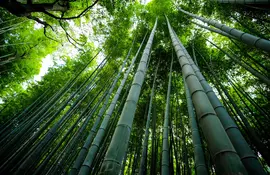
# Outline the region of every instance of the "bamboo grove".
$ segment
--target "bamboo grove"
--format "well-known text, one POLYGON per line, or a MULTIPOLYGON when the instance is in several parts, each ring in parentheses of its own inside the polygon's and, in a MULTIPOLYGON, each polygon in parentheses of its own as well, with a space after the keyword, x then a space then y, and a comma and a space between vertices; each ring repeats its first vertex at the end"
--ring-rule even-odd
MULTIPOLYGON (((51 69, 40 82, 29 86, 28 91, 9 96, 10 91, 1 90, 0 120, 1 124, 0 133, 0 174, 32 175, 59 174, 79 175, 98 174, 132 174, 152 174, 200 175, 221 174, 251 174, 265 175, 270 173, 270 134, 269 130, 270 118, 269 112, 270 78, 269 66, 270 62, 270 21, 264 16, 269 16, 269 1, 202 1, 194 2, 186 1, 154 0, 146 4, 125 1, 103 2, 94 1, 79 16, 71 17, 62 12, 61 18, 55 13, 41 11, 42 15, 29 17, 39 23, 43 19, 45 37, 49 26, 54 27, 58 25, 63 29, 67 26, 63 20, 75 19, 85 15, 89 9, 98 5, 100 9, 106 9, 111 17, 104 19, 104 23, 111 20, 109 30, 100 22, 95 30, 96 35, 101 35, 105 41, 102 46, 86 45, 87 51, 65 30, 67 42, 73 41, 72 45, 79 50, 77 59, 67 58, 65 65, 51 69), (201 2, 205 7, 201 12, 201 2), (216 9, 215 13, 211 12, 211 8, 216 9)), ((4 70, 0 75, 4 77, 2 83, 6 83, 12 73, 12 64, 21 64, 15 57, 21 50, 14 52, 10 46, 4 46, 9 49, 0 49, 5 55, 0 58, 0 65, 4 70)), ((10 27, 2 28, 16 31, 16 23, 10 27)), ((34 46, 23 53, 29 54, 35 50, 34 46)), ((2 7, 10 13, 13 11, 0 3, 2 7)), ((57 42, 50 40, 42 41, 46 43, 57 42)), ((97 14, 95 21, 102 20, 97 14)), ((91 12, 90 17, 96 14, 91 12)), ((47 52, 53 52, 54 48, 47 52)))

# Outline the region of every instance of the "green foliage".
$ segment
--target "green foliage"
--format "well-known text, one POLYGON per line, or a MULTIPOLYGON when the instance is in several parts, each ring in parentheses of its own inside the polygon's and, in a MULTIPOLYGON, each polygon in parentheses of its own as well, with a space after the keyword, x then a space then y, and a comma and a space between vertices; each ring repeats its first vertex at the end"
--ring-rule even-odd
MULTIPOLYGON (((238 41, 233 42, 225 37, 206 30, 191 23, 192 18, 177 10, 176 5, 192 13, 211 19, 215 19, 227 25, 263 38, 269 39, 270 22, 268 18, 269 12, 241 5, 221 4, 206 0, 193 1, 189 0, 176 1, 168 0, 153 0, 144 5, 137 1, 130 1, 118 0, 114 1, 106 0, 98 3, 81 18, 61 21, 63 28, 59 25, 59 21, 43 13, 32 13, 32 15, 50 24, 54 30, 47 25, 45 37, 43 25, 24 17, 15 17, 3 9, 0 9, 0 37, 0 120, 2 124, 16 116, 48 90, 48 94, 44 101, 53 95, 69 80, 101 49, 101 54, 89 66, 87 70, 83 73, 74 87, 64 96, 65 100, 73 93, 94 70, 104 57, 108 56, 108 62, 99 76, 101 80, 98 85, 88 96, 79 108, 80 112, 86 107, 87 103, 100 89, 105 87, 107 79, 112 77, 122 63, 134 39, 133 57, 146 33, 148 38, 157 16, 159 22, 152 47, 150 60, 147 72, 136 111, 128 148, 125 172, 131 172, 133 165, 138 168, 140 163, 134 163, 136 151, 140 153, 145 124, 145 115, 149 100, 154 73, 156 67, 159 61, 160 65, 157 77, 157 84, 154 101, 157 113, 156 130, 157 137, 155 141, 159 146, 155 149, 156 155, 157 173, 160 172, 160 168, 162 149, 162 127, 164 118, 165 96, 167 89, 169 61, 173 53, 175 58, 172 72, 173 76, 171 102, 172 124, 177 149, 176 153, 179 157, 179 164, 181 171, 188 171, 188 167, 184 159, 185 154, 189 163, 189 167, 194 175, 193 147, 191 137, 191 131, 188 125, 188 114, 184 91, 184 85, 181 79, 181 69, 174 53, 166 22, 165 15, 169 18, 171 25, 191 56, 193 57, 192 50, 193 44, 198 65, 202 73, 216 92, 218 88, 211 74, 213 71, 219 77, 220 83, 224 85, 246 117, 248 121, 262 139, 265 145, 270 145, 269 133, 266 132, 269 122, 269 116, 264 116, 254 104, 243 93, 247 93, 264 112, 269 113, 270 90, 268 86, 255 77, 245 69, 207 42, 206 39, 211 40, 227 52, 232 53, 265 76, 269 78, 270 54, 246 45, 238 41), (46 56, 56 54, 55 63, 42 78, 40 82, 32 82, 33 77, 38 74, 42 66, 42 61, 46 56), (242 100, 229 80, 233 82, 243 90, 242 100), (66 32, 70 34, 73 45, 71 45, 66 32), (71 52, 75 48, 77 53, 76 57, 71 52)), ((71 1, 69 10, 65 12, 64 17, 76 16, 93 2, 86 1, 71 1)), ((148 152, 148 173, 150 173, 152 152, 150 151, 154 146, 149 139, 148 152)), ((232 111, 231 115, 243 133, 246 129, 243 124, 232 111)), ((65 124, 65 128, 69 128, 79 116, 79 111, 70 121, 65 124)), ((70 107, 73 101, 59 114, 57 119, 61 119, 63 115, 70 107)), ((259 152, 252 142, 249 142, 255 153, 259 152)), ((174 171, 176 169, 176 159, 174 155, 173 162, 174 171)), ((58 142, 66 130, 62 130, 59 135, 58 142)), ((121 114, 120 100, 117 106, 120 111, 116 118, 121 114)), ((87 131, 91 130, 92 119, 87 127, 87 131)), ((131 73, 128 78, 131 83, 134 73, 131 73)), ((244 134, 247 141, 251 139, 249 134, 244 134)), ((59 17, 61 12, 50 12, 59 17)), ((151 128, 149 138, 152 138, 153 132, 151 128)), ((138 65, 138 60, 133 69, 135 71, 138 65)), ((54 120, 50 125, 54 125, 58 120, 54 120)), ((206 156, 206 162, 210 162, 210 158, 206 156)), ((103 142, 109 144, 109 139, 103 142)), ((57 154, 52 159, 56 160, 57 154)), ((113 130, 108 137, 112 136, 113 130)), ((142 56, 140 52, 138 59, 142 56)), ((53 142, 52 147, 57 144, 53 142)), ((260 157, 263 163, 266 162, 260 157)))

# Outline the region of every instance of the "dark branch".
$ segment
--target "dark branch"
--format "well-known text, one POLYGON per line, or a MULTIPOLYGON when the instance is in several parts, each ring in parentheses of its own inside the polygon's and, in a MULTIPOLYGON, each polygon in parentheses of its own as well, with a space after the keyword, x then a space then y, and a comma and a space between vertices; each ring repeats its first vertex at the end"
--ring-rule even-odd
POLYGON ((73 46, 79 50, 84 52, 84 50, 80 48, 76 45, 77 44, 81 46, 81 44, 76 41, 76 40, 71 37, 71 36, 66 30, 63 25, 61 21, 59 21, 59 23, 61 27, 64 31, 66 35, 66 37, 70 44, 74 45, 73 46), (75 43, 75 44, 73 43, 74 41, 75 43))
POLYGON ((39 23, 43 25, 44 25, 45 28, 49 26, 53 31, 54 31, 54 30, 51 25, 50 26, 47 22, 43 21, 36 17, 30 15, 26 17, 33 20, 34 20, 39 23))
POLYGON ((44 36, 51 40, 52 40, 59 43, 63 46, 62 43, 48 36, 46 32, 47 32, 46 29, 47 29, 44 25, 44 36))
POLYGON ((98 4, 96 3, 100 0, 95 0, 95 2, 93 4, 89 6, 84 10, 77 16, 71 17, 59 17, 52 14, 46 11, 42 12, 53 18, 61 20, 69 20, 79 18, 85 15, 85 13, 91 9, 95 4, 98 4))
POLYGON ((44 28, 44 36, 51 40, 55 41, 56 42, 60 43, 60 42, 52 38, 47 35, 47 31, 46 30, 48 26, 53 30, 51 31, 54 31, 53 27, 49 24, 47 22, 43 21, 36 17, 30 15, 28 16, 27 17, 27 18, 32 19, 39 23, 43 25, 44 26, 43 30, 44 28))

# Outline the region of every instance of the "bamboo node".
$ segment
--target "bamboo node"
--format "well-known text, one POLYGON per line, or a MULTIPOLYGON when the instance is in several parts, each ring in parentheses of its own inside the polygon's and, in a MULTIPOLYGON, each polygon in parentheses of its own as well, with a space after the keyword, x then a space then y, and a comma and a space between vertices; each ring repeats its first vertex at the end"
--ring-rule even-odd
POLYGON ((219 151, 213 155, 213 159, 215 160, 218 155, 222 153, 228 153, 226 152, 231 153, 229 152, 236 154, 238 157, 238 155, 235 150, 231 149, 227 149, 219 151))

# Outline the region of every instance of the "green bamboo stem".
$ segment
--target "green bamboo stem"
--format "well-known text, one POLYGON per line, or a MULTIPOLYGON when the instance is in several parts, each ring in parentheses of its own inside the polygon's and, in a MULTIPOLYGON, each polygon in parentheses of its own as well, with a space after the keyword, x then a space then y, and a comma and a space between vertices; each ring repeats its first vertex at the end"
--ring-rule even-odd
POLYGON ((223 24, 219 23, 216 21, 211 19, 207 19, 194 14, 188 12, 178 7, 177 8, 178 10, 192 17, 202 21, 219 29, 235 37, 239 40, 246 44, 259 48, 267 52, 270 52, 270 41, 262 38, 257 37, 247 33, 241 31, 233 28, 231 28, 223 24))
POLYGON ((209 27, 198 23, 191 20, 192 23, 196 24, 196 25, 201 27, 210 31, 224 36, 232 39, 236 39, 237 38, 229 34, 218 29, 212 28, 209 27))
MULTIPOLYGON (((181 127, 180 129, 182 121, 182 120, 180 112, 179 94, 177 90, 175 91, 176 93, 176 105, 177 103, 176 108, 176 135, 180 136, 179 137, 176 141, 176 145, 177 149, 176 153, 178 153, 180 162, 179 167, 177 167, 177 170, 179 170, 179 174, 185 174, 180 172, 183 171, 184 173, 184 167, 182 166, 183 161, 184 157, 183 159, 183 154, 181 154, 181 147, 182 143, 181 145, 180 133, 181 127)), ((178 89, 177 85, 176 88, 177 89, 178 89)))
MULTIPOLYGON (((27 134, 30 127, 34 126, 36 121, 36 120, 41 119, 47 115, 52 107, 59 101, 76 82, 78 78, 82 73, 89 65, 93 60, 100 53, 98 52, 95 56, 91 58, 89 62, 72 78, 57 92, 42 105, 33 113, 30 115, 29 120, 25 120, 26 125, 21 124, 9 134, 12 138, 12 140, 9 140, 5 142, 8 143, 4 146, 9 150, 10 150, 11 145, 17 145, 14 143, 18 143, 18 140, 22 140, 22 136, 27 134), (14 133, 18 134, 15 136, 12 134, 14 133)), ((3 157, 2 151, 7 152, 5 148, 1 148, 1 153, 0 153, 3 157)), ((98 66, 99 67, 103 64, 105 60, 98 66)), ((41 132, 42 128, 38 131, 41 132)), ((91 74, 89 77, 93 76, 91 74)))
POLYGON ((222 52, 225 54, 234 61, 240 65, 248 71, 253 75, 255 76, 269 86, 270 86, 270 79, 267 77, 266 77, 251 67, 250 67, 246 64, 242 62, 238 59, 237 59, 235 55, 231 55, 212 42, 206 39, 207 41, 217 48, 222 52))
POLYGON ((214 109, 230 139, 233 145, 240 157, 247 171, 251 174, 265 174, 263 168, 251 149, 235 123, 230 116, 227 111, 222 104, 202 74, 199 69, 194 63, 190 56, 187 52, 185 52, 190 64, 192 67, 201 84, 205 91, 214 109))
POLYGON ((164 118, 163 130, 162 145, 162 157, 161 170, 161 174, 164 175, 170 174, 170 168, 169 170, 170 163, 169 158, 169 143, 168 139, 169 135, 169 131, 168 127, 169 123, 169 114, 170 102, 171 84, 171 78, 173 62, 173 58, 172 56, 170 67, 169 78, 167 92, 166 100, 166 104, 164 118))
MULTIPOLYGON (((63 153, 65 155, 61 156, 60 154, 62 160, 59 161, 59 160, 56 161, 57 163, 56 167, 52 170, 53 167, 51 167, 48 171, 48 173, 52 174, 59 173, 56 171, 60 171, 60 170, 63 166, 64 162, 67 162, 68 160, 69 159, 65 157, 70 157, 72 154, 72 152, 76 152, 74 150, 77 144, 81 142, 84 134, 82 133, 86 132, 87 125, 88 125, 94 114, 97 110, 105 98, 109 90, 110 86, 104 90, 104 91, 103 95, 99 98, 98 102, 95 103, 94 107, 91 108, 91 107, 91 103, 88 104, 85 109, 86 109, 90 108, 90 110, 86 112, 87 111, 83 112, 85 117, 85 119, 82 125, 79 130, 75 133, 72 139, 68 144, 67 149, 64 150, 63 153), (53 173, 49 171, 55 171, 53 173)), ((100 94, 102 90, 96 95, 98 97, 100 94)), ((75 160, 71 162, 72 164, 75 160)), ((96 98, 95 96, 94 99, 96 98)))
MULTIPOLYGON (((238 115, 241 119, 247 129, 248 133, 250 134, 249 136, 254 143, 261 154, 263 158, 264 158, 268 165, 270 165, 270 154, 268 149, 267 148, 258 136, 256 132, 253 128, 249 123, 245 116, 244 115, 241 111, 236 104, 234 100, 223 85, 219 82, 218 81, 218 77, 215 76, 216 81, 219 86, 225 94, 235 110, 238 115)), ((253 164, 252 166, 254 166, 253 164)))
POLYGON ((145 133, 144 137, 142 153, 140 164, 139 175, 142 175, 147 174, 147 164, 146 166, 147 160, 147 152, 148 148, 149 130, 151 117, 152 107, 153 100, 155 92, 156 82, 157 74, 159 66, 159 61, 155 72, 154 77, 153 83, 151 91, 149 104, 147 118, 145 133))
MULTIPOLYGON (((172 113, 171 115, 173 115, 174 112, 175 119, 174 124, 171 129, 171 132, 173 139, 172 138, 173 144, 172 142, 174 151, 176 166, 176 175, 180 175, 181 173, 181 159, 179 155, 179 148, 178 139, 181 140, 177 137, 174 136, 180 136, 179 130, 178 126, 180 122, 178 121, 180 117, 179 116, 180 112, 179 97, 178 99, 179 94, 177 90, 178 88, 175 81, 174 80, 172 84, 173 88, 174 87, 173 89, 175 89, 176 98, 174 98, 173 104, 171 109, 172 113), (176 104, 174 106, 174 100, 176 104)), ((173 53, 173 48, 172 51, 173 53)), ((173 79, 175 80, 175 78, 173 79)))
POLYGON ((267 39, 267 37, 260 33, 255 29, 254 28, 250 28, 249 26, 245 24, 236 17, 235 15, 229 13, 231 12, 227 11, 230 12, 225 14, 228 15, 237 22, 243 27, 249 31, 249 32, 258 36, 265 39, 266 37, 267 39))
POLYGON ((267 72, 270 71, 270 68, 268 68, 265 66, 259 61, 254 58, 246 52, 244 51, 246 50, 241 49, 241 47, 233 40, 230 41, 238 48, 240 52, 244 54, 244 55, 252 60, 256 65, 260 66, 263 70, 267 72))
POLYGON ((264 109, 260 107, 258 103, 246 92, 245 91, 243 88, 244 87, 241 87, 231 80, 227 79, 239 90, 252 105, 260 112, 260 115, 265 116, 265 119, 266 117, 269 121, 270 117, 268 113, 267 115, 267 113, 264 109))
MULTIPOLYGON (((69 138, 67 138, 70 134, 75 128, 85 115, 88 107, 92 104, 99 95, 99 93, 97 93, 94 98, 92 98, 90 102, 89 102, 87 106, 84 110, 76 120, 76 121, 69 129, 65 134, 66 135, 62 136, 61 140, 53 150, 47 155, 45 160, 42 161, 42 162, 34 173, 31 173, 35 175, 41 174, 41 173, 44 169, 44 168, 50 160, 55 153, 60 147, 63 143, 65 139, 66 140, 69 138)), ((87 117, 92 118, 92 116, 95 111, 91 110, 90 114, 87 115, 87 117)), ((104 94, 101 98, 100 102, 103 100, 104 96, 104 94)), ((100 103, 97 103, 98 104, 97 107, 98 107, 100 103)), ((104 88, 107 89, 108 87, 104 88)), ((102 91, 103 89, 99 90, 102 91)), ((106 94, 106 93, 107 92, 103 93, 106 94)), ((88 120, 87 118, 86 121, 88 120)), ((84 124, 82 127, 83 128, 84 124)))
POLYGON ((117 174, 120 172, 123 158, 124 158, 128 143, 129 139, 136 108, 140 93, 142 85, 143 84, 147 68, 147 63, 149 56, 157 24, 157 19, 156 21, 149 38, 144 51, 136 73, 130 90, 125 104, 116 128, 106 154, 100 170, 99 174, 117 174))
POLYGON ((242 163, 226 133, 211 104, 204 90, 194 72, 183 50, 180 45, 176 35, 174 34, 172 29, 167 18, 168 27, 173 44, 180 64, 181 66, 183 75, 191 94, 192 100, 193 101, 199 123, 201 127, 205 137, 212 157, 216 167, 217 174, 247 174, 246 170, 242 163))
MULTIPOLYGON (((126 64, 127 60, 129 57, 131 52, 132 46, 131 47, 127 56, 123 62, 121 67, 114 79, 113 83, 105 99, 105 101, 102 107, 99 111, 94 123, 91 129, 79 154, 71 170, 71 173, 76 173, 83 163, 82 170, 83 170, 87 172, 90 171, 90 167, 86 164, 85 166, 84 161, 84 160, 87 156, 88 149, 90 148, 92 142, 98 126, 101 120, 101 118, 105 112, 106 109, 109 103, 109 99, 120 77, 122 71, 126 64), (85 169, 87 170, 84 170, 85 169)), ((89 173, 84 173, 87 174, 89 173)))
MULTIPOLYGON (((123 78, 121 81, 120 86, 119 86, 111 103, 105 114, 104 118, 99 129, 87 154, 80 170, 79 174, 89 174, 90 170, 91 170, 91 166, 96 155, 99 149, 101 143, 105 135, 105 132, 110 120, 111 116, 112 115, 117 102, 120 95, 127 79, 129 74, 133 67, 145 39, 146 35, 145 36, 136 54, 132 60, 130 65, 128 69, 125 73, 123 78)), ((75 169, 77 173, 77 168, 73 167, 71 171, 70 170, 70 175, 76 174, 75 173, 75 169)))
POLYGON ((205 161, 203 148, 202 147, 201 138, 197 124, 196 118, 193 107, 192 101, 189 90, 187 86, 185 80, 184 82, 186 94, 187 106, 188 108, 189 120, 192 132, 192 139, 194 147, 195 163, 196 173, 199 175, 207 175, 208 173, 207 167, 205 161))
POLYGON ((156 105, 154 101, 153 105, 152 122, 152 139, 151 137, 152 141, 151 148, 152 148, 151 153, 151 165, 150 174, 152 175, 156 175, 157 172, 156 167, 157 152, 156 149, 157 146, 156 141, 157 137, 156 139, 156 122, 157 118, 156 105))

